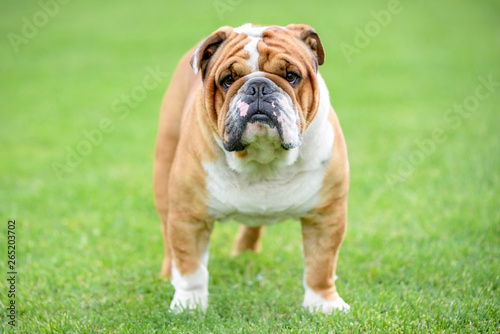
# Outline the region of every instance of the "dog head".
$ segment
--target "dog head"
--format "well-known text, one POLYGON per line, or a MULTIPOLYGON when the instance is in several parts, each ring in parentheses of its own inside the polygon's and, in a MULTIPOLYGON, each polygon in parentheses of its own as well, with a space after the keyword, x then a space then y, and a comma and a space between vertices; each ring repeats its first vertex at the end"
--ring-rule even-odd
POLYGON ((302 135, 316 115, 319 103, 319 90, 317 76, 318 66, 323 64, 325 56, 319 37, 313 28, 307 25, 269 26, 254 26, 247 24, 237 28, 226 26, 220 28, 209 36, 197 49, 190 60, 195 73, 201 72, 203 83, 202 102, 212 129, 221 140, 226 151, 242 151, 247 147, 262 140, 274 142, 286 150, 298 147, 302 141, 302 135))

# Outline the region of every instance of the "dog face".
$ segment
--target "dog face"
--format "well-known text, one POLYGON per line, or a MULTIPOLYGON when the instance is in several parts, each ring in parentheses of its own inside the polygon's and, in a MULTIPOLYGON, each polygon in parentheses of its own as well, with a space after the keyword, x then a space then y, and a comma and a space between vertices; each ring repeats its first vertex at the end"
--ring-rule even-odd
POLYGON ((299 146, 302 141, 302 135, 316 114, 319 102, 319 91, 317 77, 317 68, 324 62, 324 51, 318 36, 310 26, 298 25, 259 27, 248 24, 238 28, 222 27, 209 36, 198 48, 191 59, 191 64, 196 72, 201 71, 203 81, 202 102, 213 131, 220 139, 226 151, 241 151, 255 142, 264 140, 281 146, 285 151, 299 146))

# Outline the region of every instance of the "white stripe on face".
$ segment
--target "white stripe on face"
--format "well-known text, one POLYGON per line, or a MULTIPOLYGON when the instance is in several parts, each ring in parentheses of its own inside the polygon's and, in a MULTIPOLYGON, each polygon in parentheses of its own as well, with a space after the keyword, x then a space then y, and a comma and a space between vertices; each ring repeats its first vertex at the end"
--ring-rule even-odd
POLYGON ((243 33, 247 35, 250 40, 251 41, 244 46, 244 50, 248 52, 250 58, 246 62, 252 70, 254 72, 259 70, 258 61, 260 55, 257 49, 257 45, 260 40, 262 40, 262 35, 263 31, 267 29, 267 26, 261 27, 254 27, 249 23, 248 23, 234 29, 235 32, 239 33, 243 33))

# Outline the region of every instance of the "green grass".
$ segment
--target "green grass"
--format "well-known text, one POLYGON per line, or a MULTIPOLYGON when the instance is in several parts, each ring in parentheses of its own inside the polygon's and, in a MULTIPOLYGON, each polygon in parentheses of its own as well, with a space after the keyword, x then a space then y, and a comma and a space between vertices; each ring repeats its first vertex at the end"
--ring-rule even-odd
MULTIPOLYGON (((21 34, 23 16, 30 20, 41 9, 37 3, 24 0, 1 4, 0 37, 0 138, 1 144, 0 177, 0 255, 0 307, 7 306, 7 220, 17 220, 17 333, 178 333, 321 332, 418 333, 498 333, 500 329, 500 86, 455 127, 443 118, 447 109, 473 95, 482 75, 500 83, 500 7, 497 1, 401 1, 402 11, 348 63, 339 46, 342 42, 353 44, 356 26, 362 29, 373 19, 370 12, 387 9, 387 1, 353 2, 292 2, 246 1, 219 17, 212 2, 160 1, 134 2, 70 1, 15 54, 6 36, 10 32, 21 34), (157 278, 163 256, 160 223, 153 205, 152 168, 159 107, 175 65, 185 51, 220 25, 239 25, 248 22, 271 24, 306 23, 315 27, 323 41, 327 57, 321 72, 329 87, 333 105, 339 115, 348 144, 352 172, 348 230, 339 260, 337 288, 352 308, 349 314, 311 315, 302 310, 302 263, 300 227, 292 221, 266 229, 262 253, 230 258, 231 242, 237 230, 237 224, 217 225, 212 238, 210 264, 210 306, 205 316, 194 314, 172 315, 167 311, 174 288, 157 278), (67 147, 75 148, 85 137, 82 131, 96 129, 105 117, 114 126, 81 162, 59 180, 53 169, 54 161, 64 162, 67 147), (123 94, 130 94, 147 75, 148 66, 170 73, 135 106, 128 108, 128 116, 114 112, 113 103, 123 94), (445 138, 392 185, 388 181, 419 148, 418 143, 431 139, 436 128, 443 129, 445 138)), ((4 311, 0 315, 0 331, 13 332, 4 311)))

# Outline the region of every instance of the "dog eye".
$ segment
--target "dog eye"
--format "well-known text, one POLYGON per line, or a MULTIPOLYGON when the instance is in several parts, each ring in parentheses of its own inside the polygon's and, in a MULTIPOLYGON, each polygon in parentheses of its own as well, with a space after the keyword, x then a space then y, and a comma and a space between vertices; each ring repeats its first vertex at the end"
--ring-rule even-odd
POLYGON ((288 72, 286 75, 285 79, 293 86, 295 86, 298 82, 300 79, 300 77, 296 74, 293 72, 288 72))
POLYGON ((221 85, 226 89, 228 89, 234 82, 235 81, 232 75, 226 75, 221 81, 221 85))

